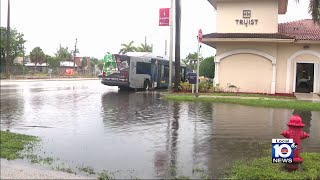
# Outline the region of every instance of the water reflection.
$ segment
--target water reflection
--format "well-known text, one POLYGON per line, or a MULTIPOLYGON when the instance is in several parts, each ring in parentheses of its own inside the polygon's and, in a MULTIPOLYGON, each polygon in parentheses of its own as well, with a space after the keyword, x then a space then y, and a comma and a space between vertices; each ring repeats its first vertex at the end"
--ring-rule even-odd
MULTIPOLYGON (((176 102, 174 102, 172 106, 173 114, 173 119, 171 123, 171 134, 170 136, 171 138, 169 142, 171 142, 170 145, 171 145, 169 150, 170 154, 170 168, 172 168, 170 174, 171 177, 173 177, 177 176, 176 168, 177 156, 177 147, 178 139, 179 121, 179 116, 180 108, 178 103, 176 102)), ((171 104, 169 104, 169 106, 170 108, 171 104)))
POLYGON ((12 88, 14 89, 7 89, 1 90, 1 100, 0 98, 1 104, 0 112, 1 122, 1 128, 10 129, 15 126, 15 124, 19 122, 19 121, 23 121, 22 119, 24 116, 24 108, 25 102, 23 97, 23 93, 20 89, 16 89, 12 88))
POLYGON ((292 114, 295 115, 293 114, 297 114, 301 117, 303 124, 304 122, 305 127, 304 125, 303 131, 307 132, 309 135, 310 131, 311 123, 312 115, 311 111, 295 110, 294 110, 292 114))

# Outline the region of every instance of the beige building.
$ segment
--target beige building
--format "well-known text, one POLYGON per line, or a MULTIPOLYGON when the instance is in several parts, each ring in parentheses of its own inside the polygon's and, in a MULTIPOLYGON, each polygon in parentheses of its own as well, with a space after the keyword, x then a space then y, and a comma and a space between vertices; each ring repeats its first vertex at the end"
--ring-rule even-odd
POLYGON ((207 34, 203 36, 203 43, 216 49, 215 66, 215 84, 219 84, 222 88, 232 85, 237 86, 241 92, 265 93, 273 94, 278 93, 291 94, 295 92, 312 93, 320 93, 320 26, 313 23, 313 21, 308 19, 278 24, 278 14, 285 14, 287 10, 288 0, 208 0, 217 11, 217 16, 216 33, 207 34))

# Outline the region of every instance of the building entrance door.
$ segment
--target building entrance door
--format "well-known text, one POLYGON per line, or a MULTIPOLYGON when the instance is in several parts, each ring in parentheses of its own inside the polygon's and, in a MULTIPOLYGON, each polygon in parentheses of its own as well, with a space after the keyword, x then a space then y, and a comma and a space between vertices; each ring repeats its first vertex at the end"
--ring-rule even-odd
POLYGON ((313 92, 314 88, 314 63, 297 63, 296 72, 296 88, 295 86, 296 91, 294 92, 307 93, 313 92))

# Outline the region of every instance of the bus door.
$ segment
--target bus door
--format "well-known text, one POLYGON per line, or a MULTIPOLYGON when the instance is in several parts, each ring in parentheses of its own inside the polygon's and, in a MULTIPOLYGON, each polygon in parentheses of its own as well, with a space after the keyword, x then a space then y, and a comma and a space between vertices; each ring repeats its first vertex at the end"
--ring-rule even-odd
POLYGON ((160 82, 161 66, 161 61, 160 61, 156 59, 151 59, 151 83, 154 88, 160 86, 160 82))
POLYGON ((161 64, 160 69, 160 87, 168 87, 169 79, 169 65, 163 64, 161 64))

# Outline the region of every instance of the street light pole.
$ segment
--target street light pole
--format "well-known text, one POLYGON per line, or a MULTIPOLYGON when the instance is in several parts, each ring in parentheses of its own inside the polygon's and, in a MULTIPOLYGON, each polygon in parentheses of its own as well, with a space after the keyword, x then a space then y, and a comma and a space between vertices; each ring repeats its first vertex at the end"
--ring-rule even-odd
POLYGON ((77 42, 77 37, 76 39, 75 46, 74 55, 74 59, 73 72, 75 72, 75 64, 76 54, 77 48, 76 50, 77 42))
POLYGON ((173 35, 174 19, 174 15, 173 17, 174 11, 174 0, 171 0, 170 15, 170 42, 169 59, 169 80, 168 91, 171 92, 172 90, 172 68, 173 52, 173 35))
POLYGON ((8 9, 7 24, 7 35, 6 50, 6 77, 9 78, 9 74, 10 72, 9 70, 10 66, 9 68, 10 58, 10 0, 8 0, 8 9))
POLYGON ((200 47, 201 47, 199 42, 198 41, 197 50, 197 75, 196 90, 196 97, 200 96, 199 95, 198 93, 199 91, 199 59, 200 47))

